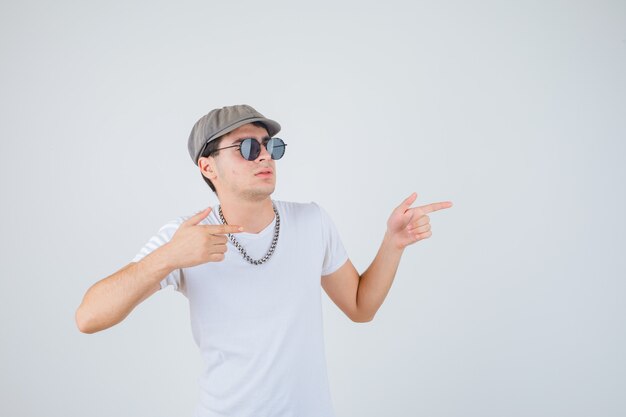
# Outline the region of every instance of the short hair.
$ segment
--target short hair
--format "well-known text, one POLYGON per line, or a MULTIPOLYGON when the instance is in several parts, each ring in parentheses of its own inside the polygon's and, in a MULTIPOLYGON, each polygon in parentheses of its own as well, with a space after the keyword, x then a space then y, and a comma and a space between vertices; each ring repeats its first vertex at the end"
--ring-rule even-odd
MULTIPOLYGON (((218 150, 216 151, 220 146, 223 139, 229 133, 222 135, 217 138, 212 140, 208 143, 203 151, 199 157, 208 157, 209 155, 218 156, 220 151, 218 150)), ((215 194, 218 195, 215 187, 211 180, 205 176, 201 171, 201 176, 215 194)), ((264 128, 268 133, 269 131, 264 122, 256 121, 251 123, 255 126, 264 128)))

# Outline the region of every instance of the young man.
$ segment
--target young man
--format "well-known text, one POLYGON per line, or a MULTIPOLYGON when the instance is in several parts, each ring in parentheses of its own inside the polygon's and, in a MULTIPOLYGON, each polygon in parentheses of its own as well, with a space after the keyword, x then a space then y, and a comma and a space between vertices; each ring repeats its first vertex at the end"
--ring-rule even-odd
POLYGON ((213 109, 193 126, 188 142, 189 154, 220 202, 194 215, 182 216, 165 224, 146 244, 126 267, 93 285, 87 292, 75 316, 81 332, 93 333, 110 327, 121 321, 141 302, 160 289, 169 285, 189 299, 193 335, 204 361, 204 371, 200 380, 200 397, 195 416, 267 416, 334 417, 327 376, 324 349, 320 285, 334 303, 354 322, 371 321, 387 295, 405 247, 431 235, 427 213, 452 206, 450 201, 410 208, 416 197, 415 192, 394 209, 387 222, 387 230, 375 259, 361 276, 350 261, 336 228, 327 212, 315 202, 299 203, 271 199, 277 179, 276 161, 284 155, 286 144, 276 136, 281 126, 246 104, 213 109))

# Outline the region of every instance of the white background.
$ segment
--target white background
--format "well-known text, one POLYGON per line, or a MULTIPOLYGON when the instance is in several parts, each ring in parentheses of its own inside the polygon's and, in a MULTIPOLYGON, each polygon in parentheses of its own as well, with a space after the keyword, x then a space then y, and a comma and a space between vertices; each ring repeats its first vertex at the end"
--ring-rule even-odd
POLYGON ((0 134, 2 287, 0 325, 0 416, 190 416, 195 405, 201 361, 191 335, 186 298, 168 288, 140 304, 122 323, 94 335, 79 333, 73 315, 88 287, 127 264, 161 225, 181 215, 191 214, 217 202, 187 153, 187 136, 196 120, 213 108, 245 103, 281 123, 287 153, 277 164, 276 199, 319 203, 332 215, 353 263, 363 273, 377 253, 390 211, 415 190, 418 205, 450 200, 454 207, 431 214, 432 237, 407 247, 388 297, 371 323, 352 323, 323 292, 325 337, 331 389, 337 416, 622 416, 626 414, 625 258, 626 4, 622 1, 492 1, 287 2, 129 1, 4 1, 0 7, 0 134))

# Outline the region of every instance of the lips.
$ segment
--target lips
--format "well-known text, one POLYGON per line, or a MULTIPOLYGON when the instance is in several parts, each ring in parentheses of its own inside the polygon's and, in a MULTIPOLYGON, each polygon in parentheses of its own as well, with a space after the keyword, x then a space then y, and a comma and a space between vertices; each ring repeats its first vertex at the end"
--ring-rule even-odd
POLYGON ((273 174, 273 170, 269 168, 266 168, 261 170, 256 173, 255 174, 255 175, 266 174, 273 174))

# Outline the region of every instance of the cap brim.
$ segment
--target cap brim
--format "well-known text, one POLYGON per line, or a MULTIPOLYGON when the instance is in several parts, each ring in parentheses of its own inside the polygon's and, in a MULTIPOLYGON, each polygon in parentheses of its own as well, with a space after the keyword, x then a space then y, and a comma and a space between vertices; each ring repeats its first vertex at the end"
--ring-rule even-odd
POLYGON ((273 120, 265 118, 257 117, 252 117, 247 119, 241 120, 233 124, 228 126, 213 134, 207 141, 208 142, 218 137, 228 133, 234 130, 243 125, 257 121, 263 122, 267 127, 269 136, 271 137, 278 133, 281 128, 280 124, 273 120))

